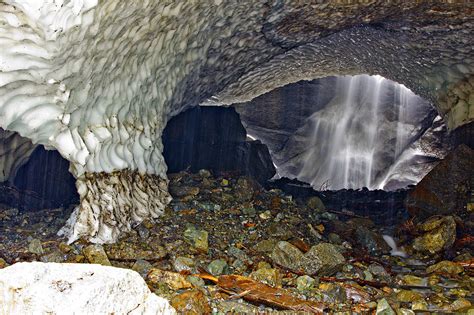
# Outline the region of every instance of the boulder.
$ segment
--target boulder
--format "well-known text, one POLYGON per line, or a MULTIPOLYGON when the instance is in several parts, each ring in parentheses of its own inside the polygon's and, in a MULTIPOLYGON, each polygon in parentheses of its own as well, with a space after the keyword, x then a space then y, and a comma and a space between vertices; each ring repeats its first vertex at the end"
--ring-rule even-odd
POLYGON ((421 180, 413 191, 409 193, 406 201, 408 210, 412 215, 421 218, 425 218, 435 215, 445 215, 459 213, 465 208, 468 202, 469 194, 473 187, 471 187, 474 176, 474 151, 465 145, 460 145, 442 161, 427 175, 421 180))
POLYGON ((335 246, 329 243, 321 243, 314 246, 305 254, 301 264, 302 268, 307 274, 312 275, 316 274, 320 276, 330 276, 337 272, 342 268, 345 263, 345 259, 343 255, 337 250, 335 246))
POLYGON ((429 253, 434 254, 447 249, 453 245, 456 239, 456 222, 452 216, 440 217, 436 216, 430 218, 425 222, 417 227, 422 231, 423 235, 415 239, 413 243, 413 248, 418 251, 425 253, 429 253))
POLYGON ((151 293, 146 284, 139 274, 131 270, 98 265, 84 264, 34 263, 18 263, 0 270, 0 314, 7 314, 147 314, 172 314, 176 313, 166 300, 151 293))

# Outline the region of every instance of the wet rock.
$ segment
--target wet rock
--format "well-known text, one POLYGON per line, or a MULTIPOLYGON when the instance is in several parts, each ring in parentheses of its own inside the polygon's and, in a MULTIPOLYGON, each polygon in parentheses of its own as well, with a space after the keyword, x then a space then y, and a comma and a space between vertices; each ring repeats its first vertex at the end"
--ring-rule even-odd
POLYGON ((250 274, 250 278, 274 287, 281 287, 282 282, 282 278, 278 270, 273 268, 259 268, 259 269, 255 271, 250 274))
POLYGON ((0 269, 2 269, 8 266, 7 262, 2 258, 0 258, 0 269))
POLYGON ((310 290, 314 288, 316 284, 316 280, 313 278, 307 275, 304 275, 297 278, 296 283, 297 289, 300 291, 306 291, 310 290))
POLYGON ((73 249, 73 247, 65 243, 61 242, 62 243, 59 243, 58 247, 61 252, 66 254, 72 251, 73 249))
POLYGON ((319 212, 323 212, 327 209, 326 208, 324 204, 321 200, 321 199, 315 196, 311 197, 307 200, 307 207, 311 209, 316 210, 319 212))
POLYGON ((133 270, 137 272, 144 278, 145 278, 152 267, 151 263, 148 262, 148 261, 141 259, 139 259, 133 264, 132 269, 133 270))
POLYGON ((182 198, 190 196, 194 196, 198 195, 200 191, 199 187, 186 186, 170 185, 169 187, 169 191, 172 196, 176 198, 182 198))
POLYGON ((184 235, 185 240, 189 243, 196 249, 201 252, 206 253, 208 252, 208 232, 204 230, 197 230, 194 226, 190 226, 185 230, 184 235))
POLYGON ((207 270, 209 273, 215 276, 219 276, 227 272, 228 268, 227 262, 221 259, 217 259, 219 260, 214 260, 208 265, 207 270))
POLYGON ((390 252, 390 248, 381 235, 363 226, 357 226, 355 231, 355 235, 357 243, 371 254, 375 255, 386 254, 390 252))
POLYGON ((37 239, 33 239, 29 242, 28 247, 28 251, 31 253, 40 255, 44 253, 44 251, 42 245, 41 240, 37 239))
POLYGON ((345 263, 345 259, 335 246, 329 243, 320 243, 320 244, 313 246, 304 256, 300 263, 301 268, 309 275, 317 274, 324 276, 329 276, 335 273, 341 269, 345 263))
POLYGON ((412 310, 415 311, 424 311, 428 310, 428 303, 426 301, 422 300, 418 300, 412 303, 412 310))
POLYGON ((442 261, 434 265, 430 266, 426 269, 427 273, 441 273, 454 275, 462 273, 465 270, 462 266, 457 263, 449 261, 442 261))
POLYGON ((186 277, 178 273, 153 268, 148 272, 147 279, 147 283, 154 285, 159 285, 165 283, 170 289, 175 290, 191 288, 192 287, 191 283, 186 280, 186 277))
POLYGON ((454 302, 443 309, 444 310, 448 312, 456 312, 465 311, 471 307, 472 305, 472 303, 468 300, 464 298, 461 298, 454 301, 454 302))
POLYGON ((463 210, 468 202, 468 192, 472 190, 471 184, 474 177, 474 150, 464 145, 460 145, 435 167, 418 183, 413 191, 408 194, 407 201, 407 207, 411 214, 420 218, 426 218, 433 215, 445 215, 457 213, 463 210))
POLYGON ((271 255, 273 262, 280 266, 287 268, 291 270, 296 271, 300 270, 301 266, 301 262, 304 256, 304 254, 296 247, 290 243, 285 241, 281 241, 277 243, 272 252, 271 255))
POLYGON ((334 233, 329 233, 328 238, 329 242, 333 244, 339 245, 343 242, 339 235, 334 233))
POLYGON ((379 300, 377 304, 376 315, 396 315, 395 311, 392 308, 386 299, 385 298, 380 300, 379 300))
POLYGON ((102 245, 95 244, 97 245, 91 245, 84 247, 82 251, 87 260, 92 264, 98 264, 106 266, 111 266, 111 264, 107 255, 102 245))
POLYGON ((137 273, 126 269, 87 264, 62 264, 33 262, 35 263, 18 263, 0 270, 0 292, 14 292, 3 296, 0 307, 8 314, 147 314, 175 314, 174 310, 166 300, 151 293, 144 281, 137 273))
POLYGON ((369 264, 368 270, 369 272, 379 279, 381 279, 386 280, 390 278, 390 276, 383 266, 382 266, 378 264, 374 263, 370 265, 369 264))
POLYGON ((170 302, 173 307, 175 308, 178 313, 183 314, 193 314, 197 315, 204 314, 211 314, 211 309, 209 303, 204 295, 201 291, 197 290, 192 290, 180 294, 172 298, 170 302))
POLYGON ((180 257, 176 257, 173 261, 173 266, 174 270, 178 272, 185 271, 192 271, 195 265, 193 259, 187 257, 179 256, 180 257))
POLYGON ((423 299, 423 295, 417 292, 409 290, 399 290, 401 291, 397 293, 397 299, 398 301, 407 303, 410 302, 414 302, 423 299))
POLYGON ((406 275, 402 277, 404 284, 414 286, 426 286, 427 284, 427 279, 412 275, 406 275))
POLYGON ((249 261, 250 259, 246 253, 242 250, 234 246, 230 246, 227 250, 228 255, 234 257, 243 261, 249 261))
POLYGON ((54 251, 42 256, 39 260, 46 263, 50 262, 59 263, 65 262, 66 260, 66 258, 64 254, 59 251, 56 250, 54 251))
POLYGON ((268 234, 273 237, 277 239, 286 241, 286 240, 290 239, 293 235, 293 233, 288 229, 284 227, 281 223, 275 222, 270 225, 267 230, 268 234))
POLYGON ((432 217, 418 227, 424 234, 413 241, 413 248, 418 251, 425 253, 429 253, 433 254, 449 248, 454 244, 456 237, 456 222, 452 216, 441 217, 437 216, 436 217, 432 217))

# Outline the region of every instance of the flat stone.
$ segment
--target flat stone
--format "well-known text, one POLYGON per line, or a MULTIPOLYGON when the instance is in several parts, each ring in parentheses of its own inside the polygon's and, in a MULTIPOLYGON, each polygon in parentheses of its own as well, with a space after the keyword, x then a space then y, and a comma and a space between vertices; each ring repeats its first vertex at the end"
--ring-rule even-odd
POLYGON ((275 247, 277 245, 278 241, 274 239, 267 239, 269 240, 265 240, 261 241, 254 246, 253 249, 254 250, 261 253, 271 253, 275 247))
POLYGON ((448 261, 442 261, 434 265, 430 266, 426 269, 427 273, 445 273, 453 275, 459 274, 463 272, 464 272, 464 268, 460 265, 454 262, 448 261))

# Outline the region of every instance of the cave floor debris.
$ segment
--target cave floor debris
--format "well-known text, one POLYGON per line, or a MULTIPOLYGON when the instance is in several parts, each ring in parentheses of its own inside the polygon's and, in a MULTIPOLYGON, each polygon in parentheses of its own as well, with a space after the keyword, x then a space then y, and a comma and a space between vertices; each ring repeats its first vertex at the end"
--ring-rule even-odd
POLYGON ((393 314, 436 313, 474 313, 473 213, 466 213, 464 217, 454 216, 440 216, 421 221, 414 218, 397 226, 378 226, 370 219, 352 213, 328 210, 317 197, 296 201, 278 189, 266 191, 250 178, 230 175, 216 178, 203 169, 198 174, 180 173, 170 175, 170 191, 174 198, 162 217, 154 221, 147 220, 122 237, 117 244, 92 245, 80 240, 69 246, 55 234, 65 222, 72 209, 47 209, 35 212, 23 212, 6 208, 0 212, 0 268, 19 261, 98 263, 132 269, 142 275, 151 289, 157 294, 168 299, 178 311, 190 314, 269 313, 314 313, 325 312, 393 314), (399 244, 397 249, 391 248, 384 239, 383 234, 392 234, 399 244))

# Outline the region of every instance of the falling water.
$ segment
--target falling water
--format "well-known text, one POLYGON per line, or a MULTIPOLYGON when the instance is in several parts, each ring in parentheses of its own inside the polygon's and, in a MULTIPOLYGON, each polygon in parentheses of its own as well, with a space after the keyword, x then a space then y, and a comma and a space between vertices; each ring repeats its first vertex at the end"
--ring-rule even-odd
POLYGON ((310 182, 315 189, 331 189, 354 188, 378 188, 380 184, 379 177, 384 175, 383 165, 393 163, 402 153, 407 144, 407 140, 412 132, 413 126, 404 123, 404 118, 409 115, 410 105, 416 95, 402 85, 398 85, 393 89, 394 83, 379 76, 358 75, 338 78, 337 96, 324 109, 314 113, 309 119, 308 123, 312 134, 308 148, 304 154, 302 166, 297 177, 302 180, 310 182), (389 150, 381 147, 390 145, 389 150))

